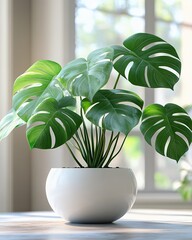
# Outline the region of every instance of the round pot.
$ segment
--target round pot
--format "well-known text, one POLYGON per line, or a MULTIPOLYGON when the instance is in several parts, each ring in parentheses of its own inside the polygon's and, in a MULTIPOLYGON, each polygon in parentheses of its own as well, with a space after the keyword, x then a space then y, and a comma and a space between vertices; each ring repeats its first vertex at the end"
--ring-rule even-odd
POLYGON ((56 214, 62 217, 67 221, 75 223, 110 223, 120 218, 131 208, 135 201, 137 190, 136 179, 131 169, 119 168, 54 168, 49 171, 46 183, 46 191, 48 202, 56 214))

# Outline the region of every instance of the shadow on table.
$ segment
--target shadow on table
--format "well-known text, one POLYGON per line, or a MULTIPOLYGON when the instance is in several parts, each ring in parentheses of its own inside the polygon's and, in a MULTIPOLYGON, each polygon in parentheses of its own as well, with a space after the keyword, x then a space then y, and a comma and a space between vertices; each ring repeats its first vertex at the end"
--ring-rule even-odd
POLYGON ((98 239, 109 240, 133 240, 131 239, 138 240, 174 240, 192 240, 192 233, 191 226, 178 223, 164 223, 160 222, 142 221, 130 221, 119 221, 115 223, 102 225, 103 224, 78 224, 64 223, 67 225, 72 227, 74 231, 72 235, 69 239, 87 239, 94 240, 98 239))

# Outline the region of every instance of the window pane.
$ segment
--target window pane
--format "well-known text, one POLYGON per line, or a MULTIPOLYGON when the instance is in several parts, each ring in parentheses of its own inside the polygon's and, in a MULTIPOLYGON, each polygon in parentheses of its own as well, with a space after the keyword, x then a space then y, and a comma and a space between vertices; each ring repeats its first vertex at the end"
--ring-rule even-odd
MULTIPOLYGON (((121 154, 118 155, 115 160, 111 165, 111 166, 116 167, 122 167, 131 168, 134 172, 136 176, 138 187, 139 190, 144 189, 144 155, 143 157, 144 148, 141 137, 139 136, 128 136, 122 149, 121 154)), ((120 147, 120 146, 121 145, 117 146, 120 147)))
MULTIPOLYGON (((155 9, 156 17, 165 21, 177 21, 177 22, 181 21, 182 18, 180 8, 181 10, 181 0, 168 0, 170 1, 164 0, 156 0, 155 5, 155 9)), ((186 0, 189 1, 191 0, 186 0)))
MULTIPOLYGON (((181 34, 181 27, 177 25, 174 23, 168 23, 160 21, 157 21, 156 24, 156 34, 167 41, 175 47, 179 55, 181 56, 181 40, 180 38, 181 34)), ((180 81, 180 82, 176 84, 173 91, 169 89, 160 89, 160 88, 155 90, 155 97, 156 101, 162 104, 164 104, 168 102, 177 102, 177 99, 181 100, 181 84, 184 81, 180 81)))
POLYGON ((174 183, 180 179, 180 173, 179 166, 176 161, 166 158, 158 154, 156 156, 156 170, 154 178, 155 178, 155 187, 160 190, 174 190, 174 183))
MULTIPOLYGON (((136 4, 128 4, 129 2, 131 3, 132 1, 96 1, 91 8, 90 1, 77 0, 76 19, 76 56, 78 57, 87 56, 87 54, 97 48, 106 46, 107 45, 122 43, 123 40, 134 33, 144 31, 144 19, 139 17, 131 17, 127 15, 126 8, 122 12, 112 6, 114 6, 122 4, 122 7, 127 4, 130 10, 132 9, 136 9, 136 4), (123 4, 121 3, 126 2, 123 4), (130 7, 133 6, 133 8, 130 7)), ((142 1, 134 1, 137 2, 144 2, 142 1)), ((140 5, 139 9, 142 7, 140 5)))
MULTIPOLYGON (((166 89, 159 89, 155 90, 155 98, 158 103, 164 104, 168 102, 172 102, 180 105, 184 107, 184 106, 192 104, 191 90, 192 88, 191 74, 190 74, 192 50, 191 46, 192 32, 192 22, 191 17, 192 1, 190 0, 183 1, 179 0, 165 1, 167 0, 156 0, 156 14, 159 20, 156 23, 156 34, 172 44, 177 50, 181 59, 182 63, 182 72, 180 81, 174 86, 174 91, 166 89)), ((179 172, 181 162, 179 165, 174 161, 157 156, 156 162, 155 185, 158 189, 173 189, 173 183, 180 178, 180 172, 179 172)))
POLYGON ((129 14, 135 16, 142 16, 140 17, 144 16, 145 12, 144 9, 145 1, 143 0, 128 0, 127 9, 129 14))
POLYGON ((192 24, 190 25, 189 17, 191 20, 191 12, 189 13, 188 7, 192 7, 192 1, 188 0, 184 1, 168 1, 159 0, 156 2, 160 2, 164 8, 167 6, 167 2, 170 2, 175 4, 170 11, 173 17, 174 21, 171 23, 161 21, 157 21, 156 26, 156 34, 163 38, 172 44, 177 50, 181 59, 182 63, 182 72, 180 81, 175 85, 174 92, 170 90, 158 89, 156 91, 156 100, 162 103, 173 102, 184 106, 192 103, 191 92, 192 82, 190 78, 190 73, 189 71, 191 66, 190 62, 192 52, 192 48, 190 47, 191 43, 192 35, 192 24), (182 21, 179 25, 175 23, 178 19, 177 20, 177 15, 181 17, 182 21), (185 23, 188 22, 188 24, 185 23))

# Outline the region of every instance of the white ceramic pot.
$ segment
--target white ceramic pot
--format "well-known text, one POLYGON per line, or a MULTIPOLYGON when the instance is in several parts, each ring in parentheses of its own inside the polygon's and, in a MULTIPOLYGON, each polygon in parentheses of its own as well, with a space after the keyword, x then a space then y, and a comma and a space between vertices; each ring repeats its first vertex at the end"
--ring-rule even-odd
POLYGON ((75 223, 110 223, 120 218, 131 208, 135 201, 137 190, 136 180, 132 170, 123 168, 54 168, 50 170, 46 183, 46 193, 50 205, 56 214, 62 217, 67 221, 75 223))

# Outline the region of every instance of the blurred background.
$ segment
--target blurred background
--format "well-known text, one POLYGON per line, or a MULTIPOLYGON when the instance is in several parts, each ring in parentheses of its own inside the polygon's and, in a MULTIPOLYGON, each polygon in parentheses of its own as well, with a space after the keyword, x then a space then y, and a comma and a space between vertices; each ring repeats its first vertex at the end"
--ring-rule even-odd
MULTIPOLYGON (((182 68, 181 81, 175 87, 175 91, 160 89, 154 90, 135 87, 126 81, 122 81, 121 88, 126 88, 132 91, 136 91, 141 97, 145 99, 146 105, 155 101, 162 104, 169 102, 177 103, 188 108, 192 103, 192 87, 190 69, 191 65, 192 47, 192 0, 186 0, 97 0, 93 1, 87 0, 0 0, 0 119, 11 109, 11 99, 12 85, 15 78, 25 71, 31 64, 40 59, 50 59, 63 65, 76 57, 86 57, 89 52, 97 48, 115 44, 120 44, 131 35, 138 32, 146 32, 155 34, 172 44, 177 50, 182 61, 182 68)), ((29 150, 25 136, 25 129, 20 128, 0 143, 0 211, 40 211, 49 209, 45 194, 45 183, 48 172, 52 167, 75 166, 64 146, 54 150, 29 150)), ((179 164, 172 160, 162 157, 154 152, 151 147, 145 144, 137 127, 126 140, 122 153, 112 165, 132 168, 136 175, 139 191, 135 207, 168 208, 190 208, 192 192, 192 150, 189 151, 179 164)))

